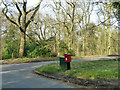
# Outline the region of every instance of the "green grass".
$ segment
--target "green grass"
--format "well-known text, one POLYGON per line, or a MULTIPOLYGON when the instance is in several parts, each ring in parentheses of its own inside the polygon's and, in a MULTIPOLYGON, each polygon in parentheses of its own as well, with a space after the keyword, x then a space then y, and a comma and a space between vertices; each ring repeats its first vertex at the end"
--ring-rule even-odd
MULTIPOLYGON (((89 56, 71 56, 72 59, 81 58, 87 57, 89 56)), ((65 56, 61 56, 59 57, 63 57, 65 56)))
POLYGON ((43 66, 36 70, 40 72, 44 72, 53 73, 54 74, 58 72, 62 72, 62 71, 58 64, 53 64, 55 63, 48 65, 47 66, 43 66))
POLYGON ((21 63, 34 62, 38 62, 45 61, 58 60, 60 58, 54 57, 48 57, 34 58, 29 58, 23 57, 25 58, 21 58, 11 59, 7 59, 3 61, 3 65, 5 63, 21 63))
POLYGON ((15 59, 11 58, 9 59, 5 59, 5 61, 11 61, 15 59))
POLYGON ((103 61, 83 61, 71 62, 71 70, 65 71, 64 71, 60 68, 59 64, 51 64, 44 66, 41 67, 37 69, 36 70, 40 72, 47 72, 55 74, 57 73, 61 75, 67 76, 78 77, 76 78, 91 79, 103 78, 110 79, 118 79, 118 61, 116 60, 105 60, 103 61))
MULTIPOLYGON (((24 57, 22 58, 15 58, 5 59, 4 61, 7 63, 12 63, 10 62, 15 63, 19 63, 32 62, 36 62, 34 61, 38 62, 42 60, 44 60, 45 62, 45 58, 47 62, 48 61, 51 59, 54 59, 59 60, 59 57, 63 57, 65 56, 60 56, 58 57, 45 57, 31 58, 24 57)), ((76 59, 80 58, 91 57, 89 56, 71 56, 72 59, 76 59)), ((93 55, 94 57, 99 56, 103 56, 101 55, 93 55)))
POLYGON ((28 62, 31 60, 27 59, 23 58, 25 59, 21 59, 19 60, 13 62, 16 63, 28 62))
MULTIPOLYGON (((90 56, 71 56, 72 59, 82 58, 89 57, 97 57, 104 56, 108 56, 106 55, 92 55, 90 56)), ((63 57, 65 56, 61 56, 59 57, 63 57)))
MULTIPOLYGON (((6 64, 9 63, 10 64, 11 63, 12 64, 12 63, 28 63, 28 62, 41 62, 41 61, 49 61, 53 59, 53 60, 59 60, 59 57, 38 57, 38 58, 27 58, 27 57, 24 57, 24 58, 11 58, 11 59, 6 59, 2 62, 4 64, 4 63, 6 64)), ((72 59, 86 58, 86 57, 91 57, 91 56, 71 56, 72 59)), ((104 56, 103 55, 92 55, 92 57, 104 56)), ((60 57, 64 57, 64 56, 60 56, 60 57)), ((104 55, 105 56, 105 55, 104 55)))

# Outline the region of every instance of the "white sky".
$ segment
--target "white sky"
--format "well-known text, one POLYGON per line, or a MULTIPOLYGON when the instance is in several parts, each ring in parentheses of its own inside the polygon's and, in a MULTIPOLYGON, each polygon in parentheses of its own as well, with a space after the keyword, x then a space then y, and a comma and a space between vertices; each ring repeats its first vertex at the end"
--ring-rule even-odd
MULTIPOLYGON (((49 8, 44 8, 44 6, 45 4, 50 4, 52 2, 52 0, 44 0, 42 2, 39 10, 40 10, 40 11, 44 16, 45 14, 49 14, 53 16, 53 14, 51 13, 52 12, 52 9, 49 8), (44 9, 43 8, 44 8, 44 9)), ((93 23, 98 24, 98 16, 97 17, 96 10, 98 9, 95 6, 91 15, 91 19, 90 20, 91 20, 91 22, 93 22, 93 23)), ((39 2, 39 0, 27 0, 28 3, 27 4, 28 4, 28 6, 33 6, 39 2)), ((91 2, 94 1, 95 2, 95 1, 99 1, 99 0, 87 0, 87 1, 91 1, 91 2)), ((117 22, 114 25, 117 26, 117 22)), ((56 0, 56 1, 60 1, 60 0, 56 0)), ((82 0, 78 0, 82 2, 82 0)), ((71 0, 68 0, 68 1, 71 1, 71 0)), ((106 1, 109 1, 109 0, 106 0, 106 1)), ((113 19, 116 20, 116 19, 113 19)), ((75 0, 74 1, 75 1, 75 0)), ((110 1, 111 1, 111 0, 110 1)), ((113 0, 114 1, 114 0, 113 0)), ((116 1, 117 1, 117 0, 116 1)), ((119 1, 119 0, 118 0, 119 1)))
MULTIPOLYGON (((41 5, 40 8, 40 12, 42 12, 44 14, 49 13, 50 15, 52 11, 48 8, 44 8, 43 10, 44 4, 48 3, 48 4, 52 1, 50 0, 43 0, 41 5)), ((96 23, 97 21, 97 16, 95 11, 93 11, 91 17, 91 22, 92 22, 96 23)), ((28 4, 27 2, 28 6, 33 6, 39 2, 39 0, 35 0, 35 3, 34 0, 27 0, 28 2, 28 4)), ((81 0, 81 1, 82 1, 83 0, 81 0)))
MULTIPOLYGON (((41 4, 40 9, 39 8, 40 12, 44 15, 49 14, 51 14, 51 16, 54 16, 52 12, 53 12, 52 9, 48 8, 49 7, 44 7, 45 4, 49 4, 53 1, 51 0, 43 0, 41 4)), ((96 10, 95 12, 96 8, 94 8, 94 12, 93 10, 91 17, 91 22, 94 22, 95 24, 98 23, 97 18, 98 20, 98 16, 96 14, 96 10)), ((27 6, 30 8, 34 7, 39 1, 40 0, 27 0, 27 6)), ((10 1, 12 0, 7 0, 10 1)), ((18 0, 16 0, 16 1, 17 1, 18 0)), ((56 0, 56 1, 57 1, 58 0, 56 0)), ((83 0, 81 0, 81 1, 82 1, 83 0)))

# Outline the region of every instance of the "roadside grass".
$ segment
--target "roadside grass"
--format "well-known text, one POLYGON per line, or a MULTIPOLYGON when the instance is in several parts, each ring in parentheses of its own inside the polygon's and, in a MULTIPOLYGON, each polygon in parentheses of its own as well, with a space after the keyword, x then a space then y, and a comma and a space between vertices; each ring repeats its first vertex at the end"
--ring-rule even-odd
POLYGON ((39 72, 45 72, 53 74, 55 74, 59 72, 63 72, 62 71, 61 67, 59 67, 59 64, 53 63, 45 66, 39 67, 41 68, 35 69, 39 72))
POLYGON ((11 59, 3 59, 6 61, 11 61, 15 59, 13 58, 9 58, 11 59))
MULTIPOLYGON (((20 63, 24 63, 37 62, 46 61, 50 61, 53 60, 51 61, 56 60, 58 61, 59 59, 59 57, 41 57, 33 58, 29 58, 25 57, 23 58, 14 58, 6 59, 2 61, 2 64, 7 64, 20 63)), ((90 57, 94 57, 103 56, 101 55, 95 55, 91 56, 71 56, 72 59, 76 59, 90 57)), ((60 57, 64 57, 65 56, 60 56, 60 57)), ((105 56, 105 55, 104 54, 104 56, 105 56)))
POLYGON ((45 72, 55 74, 59 74, 65 76, 69 76, 78 78, 87 79, 96 79, 100 78, 113 79, 118 79, 118 60, 103 60, 99 61, 79 61, 71 62, 71 70, 65 70, 67 71, 62 70, 59 64, 55 64, 55 63, 44 66, 41 67, 36 69, 38 72, 45 72))
POLYGON ((37 62, 41 62, 44 61, 42 62, 47 61, 55 61, 59 59, 56 57, 47 57, 33 58, 27 58, 26 57, 22 58, 10 59, 3 60, 2 64, 9 64, 20 63, 24 63, 37 62))
MULTIPOLYGON (((71 56, 72 59, 76 59, 89 57, 96 57, 105 56, 109 56, 107 55, 92 55, 90 56, 71 56)), ((63 57, 65 56, 61 56, 59 57, 63 57)))

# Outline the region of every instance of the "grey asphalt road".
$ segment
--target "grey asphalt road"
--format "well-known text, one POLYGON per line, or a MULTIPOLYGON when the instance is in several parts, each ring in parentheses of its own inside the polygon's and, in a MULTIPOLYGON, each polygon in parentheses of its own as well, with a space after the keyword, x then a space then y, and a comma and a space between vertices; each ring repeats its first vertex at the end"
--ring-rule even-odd
MULTIPOLYGON (((0 70, 2 69, 2 71, 0 71, 0 75, 1 73, 2 75, 2 88, 74 88, 74 87, 58 81, 46 78, 36 75, 32 73, 32 69, 33 71, 34 69, 39 67, 45 65, 52 63, 56 63, 56 61, 53 61, 49 62, 44 62, 34 63, 18 64, 4 65, 0 66, 0 70)), ((119 57, 101 57, 99 58, 95 58, 83 59, 79 59, 79 60, 80 61, 97 60, 106 59, 110 59, 117 58, 119 57)), ((72 60, 73 61, 78 61, 78 60, 72 60)))
POLYGON ((50 79, 39 76, 36 75, 32 73, 32 69, 33 71, 34 69, 43 65, 48 65, 46 64, 55 63, 53 62, 39 62, 41 63, 37 63, 21 64, 7 65, 3 65, 2 68, 2 88, 72 88, 72 86, 67 85, 61 82, 54 80, 50 80, 50 79))

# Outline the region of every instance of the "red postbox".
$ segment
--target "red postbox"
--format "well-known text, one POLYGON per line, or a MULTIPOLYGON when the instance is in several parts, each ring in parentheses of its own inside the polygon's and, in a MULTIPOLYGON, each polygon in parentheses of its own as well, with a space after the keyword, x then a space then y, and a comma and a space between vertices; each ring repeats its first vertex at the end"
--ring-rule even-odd
POLYGON ((71 62, 71 54, 64 54, 65 62, 71 62))

